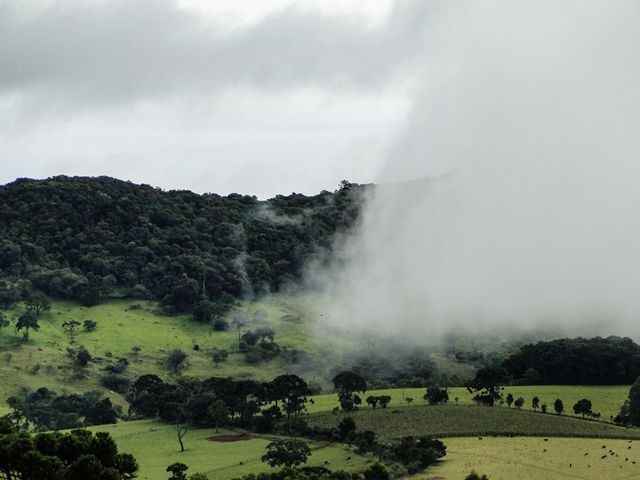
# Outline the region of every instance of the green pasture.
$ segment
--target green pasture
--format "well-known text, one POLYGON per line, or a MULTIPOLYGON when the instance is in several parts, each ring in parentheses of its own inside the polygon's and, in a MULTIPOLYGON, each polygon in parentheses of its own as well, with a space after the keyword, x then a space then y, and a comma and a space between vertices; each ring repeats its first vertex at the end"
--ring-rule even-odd
POLYGON ((485 437, 481 440, 475 438, 449 438, 445 440, 447 451, 445 459, 423 473, 412 478, 423 480, 462 480, 474 469, 479 473, 484 473, 492 480, 565 480, 570 479, 593 480, 618 480, 640 478, 640 443, 636 441, 624 440, 573 438, 549 438, 545 441, 539 437, 496 438, 485 437))
MULTIPOLYGON (((210 326, 194 322, 189 315, 166 316, 161 313, 156 303, 131 300, 112 300, 107 303, 88 308, 70 302, 54 301, 51 311, 43 313, 39 320, 40 330, 30 332, 30 340, 24 343, 21 333, 16 333, 12 327, 0 329, 0 403, 22 386, 33 389, 44 386, 60 391, 81 392, 97 388, 103 390, 98 383, 98 377, 104 373, 103 368, 123 356, 131 362, 125 373, 131 380, 143 374, 152 373, 167 379, 171 375, 161 363, 167 352, 175 348, 180 348, 189 354, 188 367, 180 373, 199 377, 216 376, 232 376, 236 378, 270 379, 292 368, 279 359, 257 365, 248 364, 237 348, 237 332, 232 329, 225 332, 213 332, 210 326), (76 348, 81 345, 86 347, 94 358, 85 372, 85 378, 75 378, 65 367, 71 363, 67 355, 67 347, 76 348), (71 320, 82 322, 89 319, 99 324, 94 332, 85 332, 80 329, 73 344, 62 328, 62 323, 71 320), (229 350, 229 360, 215 368, 207 352, 214 347, 229 350), (137 355, 131 350, 137 345, 142 349, 137 355), (133 304, 138 304, 141 308, 131 309, 133 304), (199 345, 200 351, 193 350, 195 345, 199 345)), ((312 337, 306 333, 313 319, 304 318, 295 300, 279 296, 264 302, 247 303, 239 307, 251 317, 258 309, 266 312, 269 323, 276 332, 276 341, 282 346, 303 351, 308 355, 325 355, 333 341, 324 336, 312 337)), ((19 309, 7 311, 7 315, 12 321, 19 313, 19 309)), ((118 404, 124 401, 116 394, 109 394, 118 404)))
POLYGON ((336 427, 345 416, 353 417, 359 430, 372 430, 386 438, 396 438, 409 435, 429 435, 437 437, 491 435, 554 436, 579 437, 624 438, 640 439, 640 429, 623 428, 607 423, 551 414, 544 414, 531 411, 493 407, 462 405, 451 405, 429 406, 424 405, 403 408, 371 409, 362 409, 352 413, 333 412, 321 413, 309 416, 309 425, 327 428, 336 427))
MULTIPOLYGON (((628 394, 630 386, 520 386, 516 387, 505 387, 504 394, 512 393, 515 398, 522 397, 526 401, 523 410, 531 409, 531 401, 534 396, 538 396, 541 405, 546 404, 549 412, 553 412, 553 403, 559 397, 563 402, 566 415, 573 414, 572 407, 579 399, 586 398, 592 401, 594 412, 600 412, 602 420, 610 420, 610 416, 615 416, 628 394)), ((425 388, 373 390, 365 393, 363 397, 363 409, 370 408, 364 401, 370 395, 388 395, 392 397, 390 407, 405 407, 410 405, 425 404, 423 397, 426 392, 425 388), (407 398, 412 399, 411 403, 407 402, 407 398)), ((313 397, 314 403, 308 406, 308 412, 313 413, 329 411, 338 406, 337 394, 324 394, 313 397)), ((471 405, 473 396, 463 387, 449 388, 450 404, 471 405)))
MULTIPOLYGON (((179 461, 189 466, 188 474, 199 472, 204 473, 212 480, 224 480, 251 473, 269 471, 270 467, 261 461, 261 456, 266 452, 266 446, 273 437, 257 436, 248 440, 232 442, 215 442, 207 439, 213 436, 237 433, 228 430, 202 429, 191 429, 183 439, 186 451, 181 453, 173 426, 149 420, 125 422, 114 425, 106 425, 90 428, 94 431, 108 431, 116 442, 120 451, 134 454, 140 466, 140 474, 138 478, 142 480, 159 480, 167 477, 166 466, 179 461)), ((371 459, 358 455, 348 447, 337 444, 326 444, 310 442, 312 454, 307 465, 314 466, 325 466, 334 470, 362 471, 371 459)))

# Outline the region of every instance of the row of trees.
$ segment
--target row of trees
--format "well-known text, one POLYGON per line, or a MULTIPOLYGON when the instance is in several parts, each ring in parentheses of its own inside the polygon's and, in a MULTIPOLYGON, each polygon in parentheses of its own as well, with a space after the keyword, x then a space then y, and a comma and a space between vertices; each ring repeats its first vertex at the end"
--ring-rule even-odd
POLYGON ((69 433, 44 433, 34 436, 24 433, 13 433, 9 425, 0 422, 0 473, 3 478, 10 479, 33 480, 127 480, 137 477, 138 465, 133 455, 119 452, 116 444, 106 432, 93 433, 86 430, 75 430, 69 433))

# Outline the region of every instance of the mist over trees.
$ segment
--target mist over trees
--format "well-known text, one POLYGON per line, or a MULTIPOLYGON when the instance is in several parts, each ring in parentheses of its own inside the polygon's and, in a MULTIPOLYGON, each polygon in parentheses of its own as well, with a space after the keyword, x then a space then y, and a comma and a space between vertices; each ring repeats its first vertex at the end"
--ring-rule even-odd
MULTIPOLYGON (((198 321, 212 321, 238 298, 250 298, 301 283, 305 267, 313 258, 322 259, 330 250, 337 232, 347 231, 358 217, 365 187, 343 182, 335 193, 324 191, 314 196, 293 194, 262 201, 253 196, 233 194, 224 197, 214 194, 199 195, 188 191, 167 191, 105 177, 91 178, 61 176, 41 181, 21 179, 0 188, 0 275, 6 279, 0 301, 7 306, 20 299, 21 294, 14 286, 18 280, 28 280, 33 288, 53 297, 72 299, 90 306, 111 295, 158 299, 169 312, 195 311, 198 321)), ((39 312, 49 307, 45 298, 39 294, 28 298, 39 312)))

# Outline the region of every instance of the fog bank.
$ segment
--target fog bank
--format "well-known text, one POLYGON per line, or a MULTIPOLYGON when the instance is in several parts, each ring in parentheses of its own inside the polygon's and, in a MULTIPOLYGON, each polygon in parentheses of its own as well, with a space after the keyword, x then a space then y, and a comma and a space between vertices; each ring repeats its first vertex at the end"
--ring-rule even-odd
POLYGON ((640 173, 640 4, 630 1, 435 2, 433 3, 421 78, 409 117, 390 150, 378 180, 382 184, 367 202, 360 229, 340 248, 343 263, 323 277, 330 307, 324 316, 338 327, 423 338, 436 337, 449 331, 469 332, 556 329, 572 335, 610 334, 631 335, 639 334, 640 302, 640 173), (404 183, 394 182, 421 177, 430 178, 404 183))

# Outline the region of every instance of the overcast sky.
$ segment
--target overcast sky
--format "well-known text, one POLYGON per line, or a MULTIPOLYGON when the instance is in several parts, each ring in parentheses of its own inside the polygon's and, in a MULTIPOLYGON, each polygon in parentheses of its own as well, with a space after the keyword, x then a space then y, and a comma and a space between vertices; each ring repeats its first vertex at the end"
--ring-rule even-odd
POLYGON ((0 184, 22 177, 42 178, 54 175, 108 175, 167 188, 185 188, 200 192, 242 192, 264 197, 294 191, 308 193, 335 188, 342 178, 363 183, 381 179, 378 174, 393 138, 402 127, 419 84, 429 15, 424 1, 379 0, 33 0, 0 0, 0 184))

